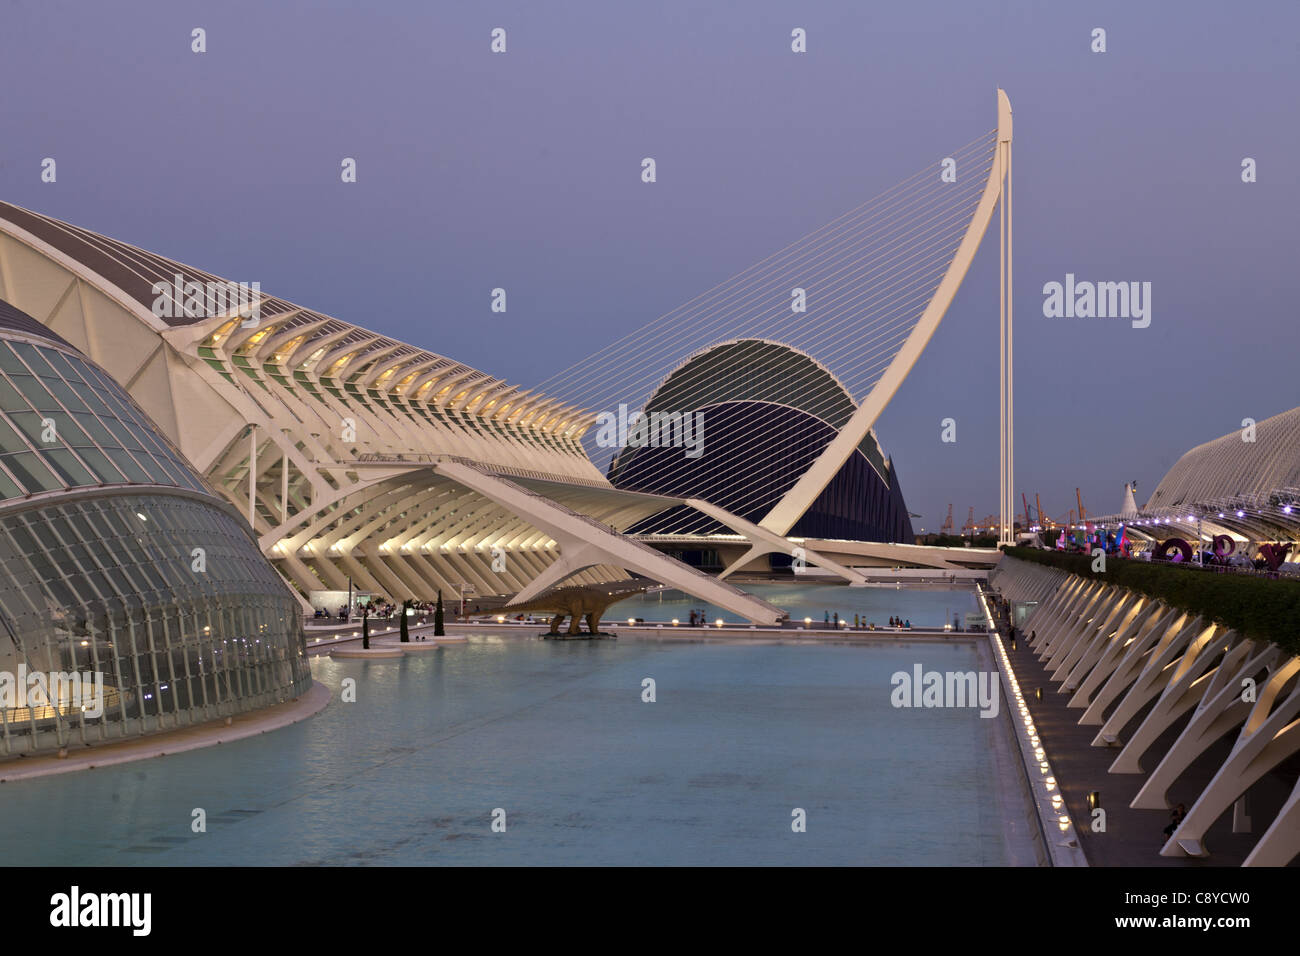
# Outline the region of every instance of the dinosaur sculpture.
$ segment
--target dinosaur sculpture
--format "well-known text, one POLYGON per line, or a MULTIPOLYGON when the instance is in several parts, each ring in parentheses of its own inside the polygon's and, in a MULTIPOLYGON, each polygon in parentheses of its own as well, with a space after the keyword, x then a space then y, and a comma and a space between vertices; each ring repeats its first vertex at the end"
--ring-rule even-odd
POLYGON ((572 637, 584 635, 595 636, 600 634, 599 623, 604 612, 613 604, 646 590, 648 583, 618 582, 594 586, 582 585, 554 588, 530 600, 516 604, 510 603, 499 609, 501 613, 524 612, 553 612, 547 637, 561 637, 560 627, 566 617, 571 618, 566 635, 572 637), (585 617, 589 629, 584 633, 580 625, 585 617))

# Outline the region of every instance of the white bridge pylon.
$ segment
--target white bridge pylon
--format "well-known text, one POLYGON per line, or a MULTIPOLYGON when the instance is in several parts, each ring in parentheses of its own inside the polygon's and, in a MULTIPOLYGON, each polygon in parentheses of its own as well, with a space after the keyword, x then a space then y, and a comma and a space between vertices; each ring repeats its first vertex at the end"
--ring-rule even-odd
POLYGON ((856 411, 818 458, 759 523, 761 528, 784 537, 818 497, 866 435, 915 364, 948 309, 973 260, 997 206, 1001 205, 1000 398, 1000 542, 1013 542, 1013 440, 1011 390, 1011 312, 1010 297, 1011 251, 1010 185, 1012 128, 1012 111, 1006 92, 997 90, 997 160, 992 164, 981 196, 960 243, 933 295, 904 343, 869 393, 862 398, 856 411))

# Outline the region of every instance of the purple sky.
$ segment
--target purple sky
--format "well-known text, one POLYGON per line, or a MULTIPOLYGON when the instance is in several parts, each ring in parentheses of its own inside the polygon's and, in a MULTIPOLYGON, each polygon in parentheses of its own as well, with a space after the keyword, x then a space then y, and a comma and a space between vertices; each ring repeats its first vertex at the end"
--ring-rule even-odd
MULTIPOLYGON (((533 384, 728 277, 993 127, 996 87, 1008 89, 1016 117, 1017 492, 1041 492, 1046 512, 1063 516, 1079 485, 1091 512, 1117 511, 1124 481, 1138 479, 1140 502, 1186 448, 1294 406, 1300 77, 1300 4, 1289 2, 1134 4, 769 2, 559 3, 70 3, 6 0, 0 30, 0 85, 5 89, 0 184, 3 199, 88 227, 466 362, 512 381, 533 384), (1081 279, 1152 282, 1153 323, 1042 317, 1042 285, 1070 271, 1081 279), (647 187, 639 179, 641 157, 657 158, 659 182, 647 187), (358 159, 358 184, 340 183, 341 157, 358 159), (489 290, 507 288, 509 312, 489 312, 489 290), (489 31, 508 30, 508 54, 489 53, 489 31), (790 53, 790 30, 807 29, 809 53, 790 53), (1089 52, 1091 28, 1107 29, 1108 53, 1089 52), (192 27, 207 29, 208 53, 190 52, 192 27), (40 161, 57 159, 58 183, 40 183, 40 161), (1259 182, 1241 183, 1240 161, 1257 159, 1259 182)), ((997 505, 997 235, 991 233, 937 335, 876 428, 896 464, 917 528, 937 529, 951 500, 959 525, 972 504, 980 518, 997 505), (940 419, 958 419, 958 443, 940 443, 940 419)))

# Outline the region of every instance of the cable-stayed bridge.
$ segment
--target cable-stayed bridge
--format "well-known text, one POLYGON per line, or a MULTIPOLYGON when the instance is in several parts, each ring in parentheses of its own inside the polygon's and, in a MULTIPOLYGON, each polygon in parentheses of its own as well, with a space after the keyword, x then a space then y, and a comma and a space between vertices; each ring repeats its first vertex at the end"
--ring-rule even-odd
MULTIPOLYGON (((113 238, 0 201, 0 297, 75 348, 121 385, 181 454, 247 523, 262 552, 305 606, 321 589, 431 598, 437 591, 525 598, 558 583, 593 585, 635 573, 668 583, 757 623, 777 623, 786 612, 646 545, 689 540, 706 521, 733 569, 778 551, 860 583, 854 564, 960 564, 971 556, 889 546, 889 535, 833 534, 800 526, 826 498, 850 500, 860 479, 893 496, 880 477, 894 473, 871 435, 872 424, 920 356, 962 280, 996 210, 1001 209, 1002 287, 1010 280, 1010 105, 999 92, 997 126, 881 194, 556 377, 539 390, 524 389, 452 359, 268 294, 215 296, 235 283, 113 238), (689 439, 684 413, 708 404, 704 447, 657 449, 603 436, 597 420, 622 405, 664 413, 670 434, 689 439), (181 312, 159 308, 158 289, 176 289, 181 312), (762 433, 754 426, 764 415, 782 427, 762 433), (705 493, 685 480, 702 476, 712 483, 705 493)), ((136 483, 134 439, 95 438, 68 427, 67 466, 35 467, 46 448, 17 434, 0 472, 19 494, 33 495, 93 475, 106 456, 121 465, 108 482, 136 483)), ((1009 537, 1011 518, 1010 301, 1003 292, 1002 536, 1009 537)), ((70 414, 66 399, 40 399, 70 414)))
MULTIPOLYGON (((1012 118, 1008 97, 998 90, 996 126, 839 217, 545 381, 539 389, 585 411, 572 425, 595 465, 623 488, 700 498, 690 486, 704 478, 712 490, 708 502, 746 521, 715 514, 720 524, 744 537, 752 548, 727 571, 785 545, 781 543, 858 448, 871 452, 873 425, 921 355, 951 303, 996 212, 1000 212, 1000 540, 1013 541, 1012 314, 1009 292, 1012 267, 1011 172, 1012 118), (799 436, 803 466, 774 482, 762 467, 745 471, 745 464, 773 435, 756 427, 745 439, 735 437, 753 424, 742 399, 797 409, 830 425, 815 436, 799 436), (643 446, 680 434, 693 439, 691 412, 707 404, 708 418, 699 422, 698 458, 708 458, 709 435, 727 434, 724 459, 693 463, 690 455, 644 452, 643 446)), ((655 527, 656 537, 695 534, 699 516, 683 507, 673 522, 655 527)))

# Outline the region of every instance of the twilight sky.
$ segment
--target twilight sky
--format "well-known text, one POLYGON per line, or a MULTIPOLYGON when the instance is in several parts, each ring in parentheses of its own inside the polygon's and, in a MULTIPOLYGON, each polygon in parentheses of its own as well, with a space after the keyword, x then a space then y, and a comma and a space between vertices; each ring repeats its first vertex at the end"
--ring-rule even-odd
MULTIPOLYGON (((0 0, 0 198, 108 234, 531 386, 748 266, 995 126, 995 88, 1006 88, 1015 111, 1017 494, 1040 492, 1046 512, 1062 517, 1080 486, 1090 512, 1118 511, 1125 480, 1138 479, 1140 502, 1188 447, 1296 406, 1297 215, 1300 211, 1300 4, 1280 0, 1231 3, 849 2, 599 2, 136 2, 117 4, 0 0), (1141 330, 1120 319, 1045 319, 1042 286, 1070 272, 1083 280, 1152 282, 1152 324, 1141 330), (490 289, 508 289, 508 313, 489 312, 490 289), (507 29, 508 53, 489 53, 491 28, 507 29), (357 158, 358 183, 340 182, 341 158, 357 158), (643 156, 656 157, 658 183, 639 181, 643 156), (808 53, 790 52, 791 28, 807 30, 808 53), (40 182, 42 158, 57 159, 57 183, 40 182), (1090 52, 1092 28, 1106 28, 1107 53, 1090 52), (192 28, 207 30, 207 53, 190 52, 192 28), (1241 182, 1242 158, 1257 160, 1258 182, 1241 182)), ((998 491, 996 223, 942 326, 877 425, 919 529, 937 529, 950 501, 958 522, 993 511, 998 491), (957 418, 958 442, 940 443, 940 420, 957 418)))

